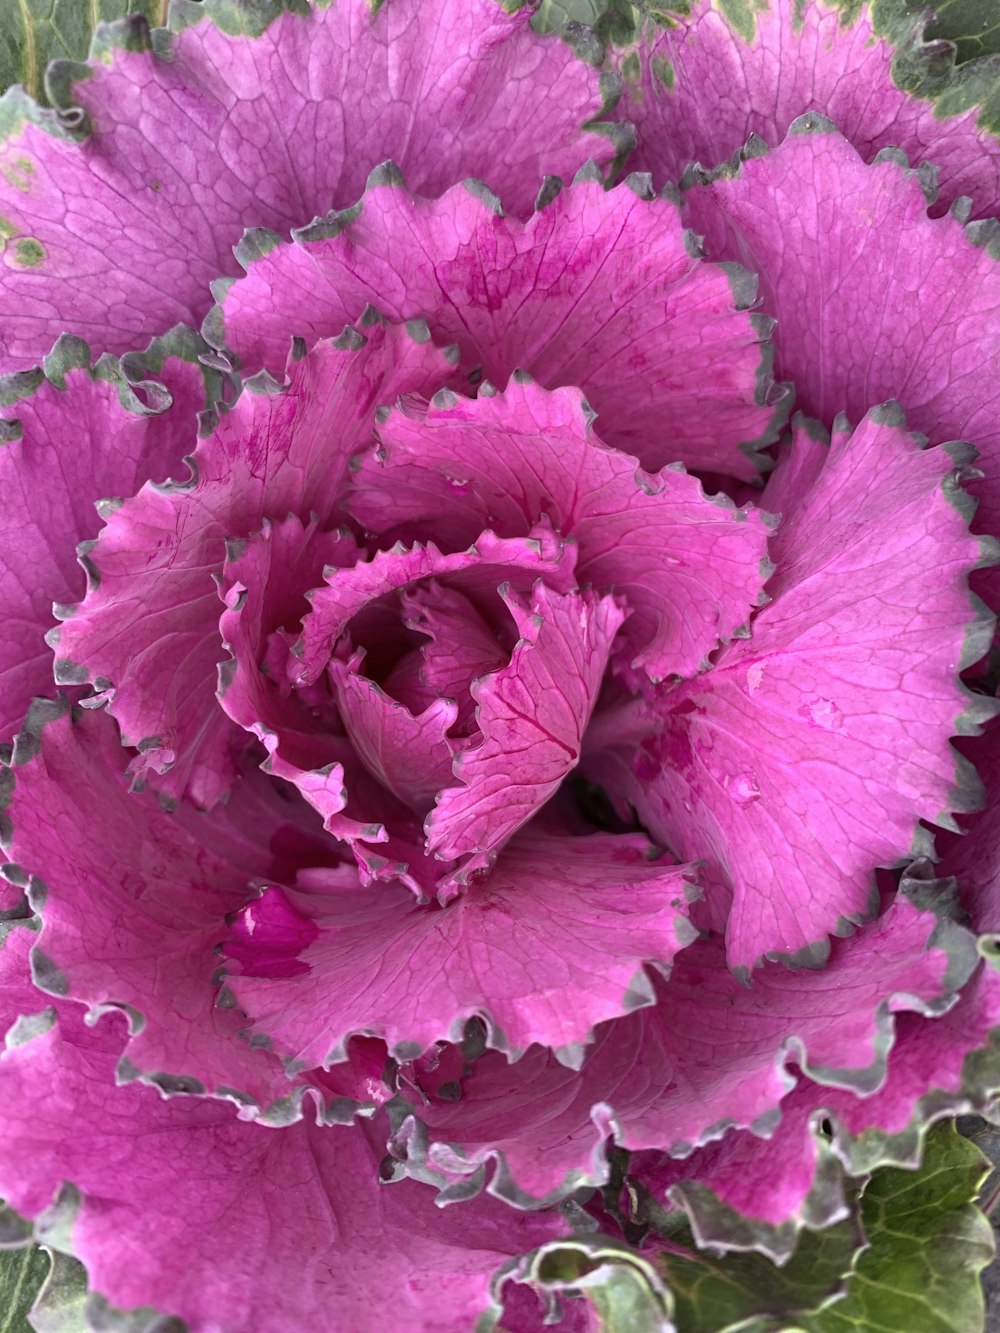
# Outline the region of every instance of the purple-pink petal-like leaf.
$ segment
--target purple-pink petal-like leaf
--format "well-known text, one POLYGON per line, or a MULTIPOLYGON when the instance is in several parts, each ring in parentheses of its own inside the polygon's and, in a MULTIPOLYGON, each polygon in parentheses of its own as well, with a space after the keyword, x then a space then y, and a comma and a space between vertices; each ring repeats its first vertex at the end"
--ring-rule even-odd
POLYGON ((642 178, 634 177, 609 193, 595 179, 582 179, 547 201, 526 223, 505 217, 496 200, 458 185, 437 201, 413 197, 402 188, 379 184, 368 190, 358 210, 318 221, 287 244, 247 259, 247 276, 230 287, 205 327, 213 341, 237 354, 248 370, 281 367, 291 334, 311 340, 337 332, 371 303, 393 319, 425 318, 435 339, 461 348, 463 377, 474 371, 501 388, 520 367, 548 388, 578 384, 600 416, 606 440, 654 469, 679 460, 692 467, 752 480, 759 474, 753 451, 774 439, 788 402, 770 378, 769 324, 750 313, 756 290, 749 273, 702 262, 670 199, 654 198, 642 178))
POLYGON ((321 931, 312 943, 305 927, 299 959, 307 967, 283 978, 272 975, 270 937, 276 921, 287 934, 288 911, 275 889, 247 908, 234 930, 233 967, 227 982, 258 1033, 270 1037, 277 1051, 303 1067, 337 1064, 352 1033, 381 1036, 398 1059, 414 1059, 438 1040, 459 1039, 469 1017, 483 1016, 491 1044, 516 1059, 534 1042, 553 1047, 563 1061, 578 1066, 596 1023, 652 1002, 653 993, 642 965, 648 961, 664 971, 692 933, 685 916, 693 879, 691 869, 649 860, 650 846, 642 836, 599 834, 575 839, 528 829, 506 847, 489 877, 477 880, 449 906, 414 906, 410 893, 394 885, 360 890, 329 877, 311 876, 307 889, 286 892, 290 904, 321 931))
MULTIPOLYGON (((124 1032, 109 1019, 88 1028, 77 1005, 57 1004, 58 1020, 0 1054, 0 1131, 6 1148, 0 1168, 2 1196, 23 1215, 72 1222, 72 1247, 87 1269, 90 1287, 120 1308, 149 1307, 183 1318, 191 1333, 288 1333, 289 1327, 316 1328, 317 1314, 331 1326, 363 1333, 465 1333, 491 1307, 490 1278, 503 1261, 565 1232, 561 1214, 518 1214, 487 1198, 444 1214, 434 1206, 432 1191, 411 1181, 381 1186, 378 1172, 388 1125, 326 1126, 309 1117, 280 1130, 239 1121, 226 1106, 182 1097, 164 1101, 151 1087, 115 1087, 115 1067, 124 1032), (372 1284, 372 1255, 383 1255, 382 1281, 372 1284)), ((0 949, 0 1028, 6 1030, 31 1001, 25 965, 27 929, 14 929, 0 949)))
POLYGON ((402 682, 397 671, 386 681, 389 692, 406 702, 408 692, 414 705, 427 706, 432 700, 441 698, 455 700, 458 706, 457 728, 465 734, 475 726, 475 702, 470 692, 471 682, 504 666, 505 655, 489 625, 467 596, 442 584, 422 584, 402 593, 400 599, 406 626, 426 637, 426 641, 410 656, 415 659, 416 679, 402 682))
POLYGON ((890 399, 899 400, 910 426, 935 444, 962 438, 979 450, 977 464, 986 476, 971 489, 980 502, 976 528, 994 534, 1000 531, 1000 384, 994 369, 1000 356, 1000 269, 990 242, 994 223, 963 224, 964 213, 928 218, 929 175, 910 171, 895 153, 868 167, 829 121, 810 116, 795 124, 780 148, 744 161, 737 171, 727 168, 709 186, 691 188, 686 197, 690 220, 705 237, 712 258, 748 259, 760 276, 764 308, 777 317, 776 372, 794 382, 799 407, 829 425, 841 411, 856 425, 870 408, 890 399), (832 238, 829 218, 838 218, 832 238))
POLYGON ((511 537, 498 536, 491 531, 480 531, 473 544, 462 550, 443 551, 431 541, 379 550, 367 561, 360 560, 351 567, 327 570, 325 585, 309 592, 311 610, 304 618, 301 638, 295 645, 287 667, 291 683, 300 687, 314 684, 327 668, 332 652, 354 618, 378 600, 410 592, 423 581, 447 578, 460 588, 463 582, 494 591, 510 581, 528 590, 539 577, 563 592, 574 586, 576 548, 570 543, 564 543, 545 521, 511 537))
POLYGON ((223 796, 233 771, 228 758, 234 730, 215 700, 217 667, 225 657, 218 635, 218 595, 212 576, 222 571, 226 540, 244 538, 259 530, 264 518, 316 513, 326 526, 336 522, 338 499, 351 456, 369 443, 374 405, 407 392, 431 393, 447 372, 447 358, 430 344, 419 344, 398 326, 376 326, 314 349, 305 359, 289 361, 286 384, 252 384, 195 449, 190 479, 181 485, 147 486, 110 515, 88 558, 95 572, 86 597, 60 631, 57 659, 69 658, 78 675, 107 686, 110 711, 120 723, 126 743, 142 747, 145 766, 155 774, 175 769, 156 785, 177 798, 192 784, 201 804, 210 805, 223 796))
POLYGON ((43 927, 35 958, 35 974, 50 993, 82 1001, 97 1013, 116 1008, 129 1013, 132 1030, 120 1076, 155 1083, 166 1091, 205 1092, 265 1111, 294 1093, 277 1060, 237 1039, 242 1022, 234 1011, 216 1007, 217 946, 226 936, 225 917, 247 902, 249 879, 281 869, 270 847, 287 822, 281 801, 252 805, 259 840, 255 850, 242 835, 227 837, 227 823, 239 820, 243 794, 237 787, 226 812, 209 827, 190 807, 173 816, 163 813, 154 797, 129 792, 125 768, 130 756, 120 744, 116 726, 104 713, 86 712, 75 722, 55 705, 38 705, 14 745, 15 782, 7 813, 13 829, 5 854, 29 876, 32 904, 42 915, 43 927))
POLYGON ((373 776, 404 803, 421 813, 427 813, 438 793, 450 784, 456 747, 447 734, 457 719, 458 707, 451 699, 437 699, 416 716, 403 704, 390 697, 377 683, 360 674, 363 652, 357 652, 346 662, 331 658, 329 670, 334 696, 348 735, 358 755, 373 776))
POLYGON ((849 1089, 823 1086, 822 1071, 811 1071, 781 1103, 779 1124, 768 1139, 739 1130, 681 1160, 643 1154, 633 1159, 630 1171, 661 1202, 666 1194, 688 1210, 700 1243, 735 1248, 760 1248, 780 1261, 787 1255, 801 1226, 824 1227, 844 1214, 843 1169, 858 1177, 884 1164, 918 1166, 924 1132, 931 1122, 945 1115, 988 1112, 1000 1067, 990 1035, 1000 1021, 1000 977, 993 966, 982 965, 944 1016, 929 1018, 910 1012, 899 1013, 883 1085, 861 1098, 849 1089))
MULTIPOLYGON (((849 942, 837 941, 826 971, 792 971, 774 964, 754 974, 751 986, 741 986, 727 969, 723 950, 715 941, 692 945, 677 957, 669 981, 656 983, 657 1005, 600 1027, 578 1074, 561 1067, 547 1050, 533 1049, 518 1063, 516 1079, 500 1056, 490 1052, 472 1064, 463 1080, 460 1100, 432 1096, 416 1102, 408 1119, 399 1105, 394 1151, 417 1177, 432 1180, 456 1198, 489 1161, 497 1164, 487 1189, 519 1207, 533 1207, 609 1178, 604 1146, 610 1135, 630 1151, 659 1148, 681 1159, 735 1127, 769 1136, 778 1122, 781 1105, 796 1081, 791 1065, 856 1099, 862 1120, 867 1097, 883 1084, 897 1013, 912 1010, 932 1016, 947 1011, 976 962, 972 937, 961 927, 901 898, 886 915, 849 942)), ((682 1160, 673 1169, 675 1179, 687 1178, 682 1160)))
MULTIPOLYGON (((691 161, 714 167, 734 154, 753 133, 772 146, 781 140, 796 117, 813 111, 832 118, 867 162, 883 148, 901 146, 914 162, 929 158, 939 170, 943 199, 948 205, 961 194, 973 197, 977 214, 994 213, 1000 203, 1000 151, 989 132, 977 127, 978 107, 945 116, 933 104, 902 89, 893 76, 893 48, 873 22, 873 4, 863 1, 854 12, 825 0, 763 0, 745 11, 751 30, 747 33, 708 0, 696 0, 688 15, 672 14, 670 23, 635 48, 638 73, 623 64, 624 94, 616 114, 636 125, 638 143, 634 165, 651 172, 657 184, 678 180, 691 161)), ((919 51, 928 13, 914 9, 908 25, 897 24, 896 46, 909 58, 919 51)), ((941 43, 927 46, 927 62, 945 58, 941 43)))
MULTIPOLYGON (((570 174, 589 157, 610 161, 623 137, 616 125, 609 140, 581 128, 603 109, 599 75, 559 40, 532 32, 528 7, 512 16, 493 0, 441 0, 432 13, 418 0, 391 0, 374 8, 364 0, 279 12, 259 35, 220 31, 206 5, 187 15, 183 28, 153 45, 141 19, 121 30, 123 39, 59 89, 63 112, 41 112, 17 89, 8 94, 10 133, 0 148, 0 199, 6 260, 0 271, 6 313, 0 362, 4 370, 34 365, 64 329, 85 333, 98 350, 122 351, 179 322, 198 324, 212 303, 208 285, 216 277, 240 272, 232 252, 246 229, 276 228, 285 233, 331 207, 353 204, 372 169, 389 157, 399 162, 417 188, 434 195, 465 176, 484 176, 512 208, 527 213, 546 173, 570 174)), ((278 240, 274 232, 253 230, 242 246, 252 252, 278 240)))
POLYGON ((523 536, 543 518, 578 549, 576 572, 581 583, 614 590, 626 599, 630 613, 621 637, 629 664, 655 680, 698 672, 721 641, 731 638, 748 620, 769 571, 765 561, 770 517, 752 508, 737 510, 725 497, 707 498, 697 479, 671 467, 648 475, 633 457, 606 446, 591 429, 592 414, 576 388, 547 392, 533 384, 512 383, 502 395, 430 406, 425 417, 395 410, 379 424, 380 451, 366 457, 355 475, 348 507, 367 529, 385 535, 434 533, 443 541, 463 543, 487 526, 505 537, 523 536))
POLYGON ((464 858, 454 880, 462 884, 470 872, 490 866, 507 840, 541 808, 579 761, 584 733, 595 705, 615 638, 627 613, 615 598, 588 593, 559 594, 550 591, 540 579, 525 602, 510 589, 500 591, 517 627, 518 639, 508 665, 476 681, 472 686, 480 735, 454 757, 454 776, 459 782, 442 790, 425 823, 429 851, 447 860, 464 858))
MULTIPOLYGON (((802 962, 823 962, 827 936, 871 913, 877 866, 893 865, 913 853, 920 818, 947 825, 951 812, 978 808, 980 796, 975 774, 948 743, 952 735, 975 732, 993 708, 964 689, 957 672, 982 652, 983 611, 968 591, 968 574, 980 562, 980 542, 968 532, 957 468, 969 454, 960 446, 926 449, 904 430, 897 407, 871 412, 853 434, 841 424, 809 489, 799 493, 771 543, 778 571, 767 587, 773 601, 756 617, 751 638, 727 648, 712 671, 662 697, 663 734, 639 752, 635 798, 649 827, 685 857, 707 856, 713 877, 734 893, 726 931, 730 963, 748 969, 765 956, 800 954, 802 962)), ((817 447, 803 424, 786 465, 795 468, 797 450, 812 455, 817 447)))
MULTIPOLYGON (((101 525, 95 503, 127 496, 149 479, 163 480, 181 469, 183 457, 196 441, 196 413, 205 406, 205 385, 196 354, 205 347, 196 336, 179 331, 163 340, 157 380, 132 386, 119 364, 106 360, 92 370, 88 348, 74 339, 63 339, 46 360, 47 377, 41 371, 10 379, 5 418, 0 424, 0 558, 0 606, 4 628, 0 650, 0 740, 10 741, 33 696, 52 692, 52 658, 42 638, 54 624, 52 603, 71 604, 82 596, 87 582, 76 560, 76 544, 96 538, 101 525)), ((80 681, 79 673, 65 663, 64 682, 80 681)))
POLYGON ((984 809, 970 820, 967 831, 940 839, 941 859, 936 870, 941 877, 954 876, 957 881, 963 904, 974 927, 981 932, 1000 932, 1000 820, 996 817, 1000 798, 1000 752, 996 724, 986 729, 984 737, 961 742, 962 752, 975 766, 986 791, 984 809))

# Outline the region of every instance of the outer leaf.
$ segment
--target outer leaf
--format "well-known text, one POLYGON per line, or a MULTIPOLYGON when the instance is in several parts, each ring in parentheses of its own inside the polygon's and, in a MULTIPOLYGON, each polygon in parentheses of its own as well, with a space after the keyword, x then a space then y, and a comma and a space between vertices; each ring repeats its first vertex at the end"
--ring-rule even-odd
POLYGON ((783 1329, 798 1328, 802 1315, 808 1315, 836 1302, 844 1293, 850 1274, 866 1241, 854 1207, 849 1218, 818 1231, 802 1231, 790 1260, 780 1267, 760 1253, 714 1255, 710 1249, 698 1251, 685 1228, 678 1226, 674 1215, 667 1233, 672 1243, 661 1250, 656 1263, 674 1297, 678 1333, 776 1333, 775 1325, 783 1329), (679 1251, 679 1243, 690 1249, 688 1254, 679 1251))
POLYGON ((788 1252, 788 1237, 799 1225, 822 1226, 843 1207, 842 1169, 859 1177, 886 1163, 911 1168, 918 1166, 927 1125, 944 1116, 968 1112, 988 1113, 1000 1084, 1000 1065, 994 1031, 1000 1017, 1000 977, 993 967, 980 967, 946 1014, 929 1020, 904 1012, 897 1018, 895 1039, 880 1083, 861 1097, 845 1087, 832 1086, 829 1071, 814 1068, 781 1103, 781 1130, 768 1141, 743 1133, 730 1134, 684 1161, 634 1157, 631 1170, 659 1200, 668 1195, 687 1209, 701 1244, 758 1248, 778 1259, 788 1252))
POLYGON ((82 4, 77 0, 0 0, 0 92, 15 83, 22 84, 29 95, 44 104, 44 76, 47 65, 54 60, 83 60, 87 57, 96 24, 138 14, 155 24, 165 22, 169 0, 98 0, 94 3, 82 4))
POLYGON ((556 37, 541 37, 530 29, 528 10, 511 15, 493 0, 442 0, 432 15, 420 1, 231 4, 226 0, 173 5, 170 36, 135 18, 101 31, 92 64, 56 66, 48 86, 58 111, 43 113, 18 89, 6 95, 0 118, 8 139, 0 150, 0 213, 13 264, 0 267, 6 310, 1 360, 4 369, 34 364, 60 331, 86 329, 98 350, 123 350, 180 321, 197 324, 207 311, 210 280, 239 270, 231 252, 246 228, 254 229, 243 247, 267 247, 283 232, 332 206, 351 205, 374 166, 394 156, 422 190, 433 195, 467 175, 485 176, 513 207, 528 211, 545 172, 570 172, 595 153, 607 162, 629 136, 615 126, 610 141, 581 131, 617 90, 556 37))
MULTIPOLYGON (((679 179, 687 163, 698 161, 712 168, 735 153, 752 132, 772 146, 780 141, 796 117, 810 111, 832 118, 867 162, 886 147, 901 147, 915 162, 927 158, 940 169, 942 197, 947 205, 962 194, 972 196, 977 216, 993 214, 1000 200, 1000 148, 983 126, 998 127, 995 61, 953 73, 954 49, 935 38, 952 36, 946 12, 943 31, 933 24, 922 37, 928 14, 906 0, 727 0, 722 5, 696 0, 684 15, 672 11, 666 26, 650 26, 632 49, 618 59, 626 89, 618 114, 636 124, 638 135, 637 165, 652 172, 657 184, 679 179), (989 101, 978 126, 979 102, 989 101)), ((960 44, 960 59, 971 48, 960 44)), ((959 0, 974 7, 981 0, 959 0)))
POLYGON ((982 932, 1000 931, 1000 820, 995 816, 1000 803, 1000 746, 995 728, 990 728, 982 739, 965 742, 966 752, 975 764, 986 789, 986 803, 982 813, 969 822, 968 832, 963 836, 955 836, 942 848, 943 854, 938 870, 942 876, 954 876, 958 883, 964 905, 974 926, 982 932))
POLYGON ((928 198, 934 199, 933 173, 923 168, 911 173, 900 153, 889 152, 868 167, 828 120, 809 115, 794 123, 780 148, 760 156, 757 144, 748 147, 743 165, 725 168, 711 186, 687 193, 692 218, 714 258, 754 257, 768 311, 779 319, 776 359, 779 373, 795 382, 799 406, 828 425, 842 411, 854 424, 882 400, 898 399, 911 428, 922 432, 935 444, 956 439, 968 440, 979 452, 977 463, 986 476, 972 491, 981 502, 975 525, 984 532, 1000 533, 1000 384, 992 369, 1000 354, 1000 278, 993 223, 962 224, 968 212, 959 208, 946 217, 928 218, 928 198), (835 213, 839 224, 831 240, 826 220, 835 213))
POLYGON ((939 0, 927 31, 929 37, 955 42, 956 64, 963 64, 968 61, 1000 52, 1000 16, 988 0, 939 0))
MULTIPOLYGON (((569 1074, 542 1050, 527 1052, 513 1081, 504 1060, 488 1053, 472 1065, 458 1101, 430 1096, 425 1104, 395 1107, 399 1129, 394 1150, 412 1172, 447 1189, 446 1199, 482 1187, 487 1164, 497 1162, 488 1190, 522 1208, 608 1179, 604 1144, 610 1132, 630 1151, 657 1147, 673 1154, 671 1181, 707 1179, 742 1211, 766 1216, 784 1230, 774 1237, 766 1226, 749 1243, 765 1242, 782 1258, 790 1252, 805 1213, 811 1225, 825 1225, 843 1214, 843 1195, 825 1163, 823 1189, 803 1214, 803 1194, 811 1188, 814 1163, 807 1152, 804 1190, 796 1139, 774 1131, 793 1080, 790 1063, 838 1089, 865 1125, 867 1096, 882 1085, 897 1012, 912 1006, 940 1014, 976 962, 968 933, 946 918, 931 931, 933 918, 904 900, 850 944, 838 942, 826 972, 764 968, 747 988, 738 984, 725 967, 721 948, 705 942, 690 946, 677 957, 668 984, 657 984, 657 1005, 599 1029, 578 1076, 569 1074), (728 1145, 743 1138, 770 1159, 766 1170, 723 1169, 728 1145), (724 1135, 732 1126, 751 1130, 748 1135, 724 1135), (942 949, 953 957, 946 976, 942 949)), ((953 1047, 957 1084, 965 1053, 984 1040, 986 1011, 960 1041, 948 1026, 940 1044, 953 1047)), ((907 1101, 903 1089, 903 1127, 911 1115, 914 1101, 934 1083, 934 1071, 903 1071, 919 1090, 907 1101)), ((812 1090, 812 1105, 824 1105, 830 1089, 812 1090)), ((733 1238, 722 1233, 710 1242, 723 1245, 733 1238)), ((940 1062, 940 1046, 933 1047, 931 1061, 940 1062)))
POLYGON ((994 623, 968 592, 968 573, 980 563, 980 541, 968 532, 955 467, 969 457, 961 447, 926 450, 904 431, 898 407, 873 411, 853 434, 840 422, 830 449, 812 444, 803 425, 794 448, 818 454, 823 469, 799 488, 772 545, 778 571, 768 586, 773 601, 756 617, 751 638, 727 648, 711 671, 662 697, 663 736, 640 750, 633 799, 653 833, 690 858, 707 854, 718 880, 734 891, 726 932, 730 961, 749 969, 763 956, 787 955, 814 965, 825 957, 825 937, 870 914, 875 890, 874 867, 909 860, 920 837, 918 818, 949 824, 949 810, 977 808, 982 796, 975 776, 949 745, 950 735, 972 731, 993 712, 990 702, 969 694, 956 672, 980 657, 994 623))
MULTIPOLYGON (((88 1028, 77 1005, 61 1005, 59 1022, 0 1055, 0 1127, 5 1145, 0 1186, 20 1212, 68 1232, 94 1289, 125 1310, 147 1305, 182 1316, 192 1333, 280 1333, 329 1325, 363 1333, 463 1333, 490 1304, 489 1277, 504 1260, 563 1234, 564 1222, 559 1215, 519 1215, 487 1199, 451 1215, 434 1208, 431 1192, 411 1182, 379 1186, 379 1132, 301 1122, 281 1131, 241 1122, 220 1104, 183 1098, 165 1101, 150 1087, 114 1087, 114 1070, 123 1032, 119 1021, 88 1028), (60 1191, 61 1207, 50 1207, 57 1188, 69 1180, 75 1188, 60 1191), (380 1281, 372 1282, 372 1255, 381 1256, 380 1281)), ((0 953, 5 985, 25 954, 9 942, 0 953)))
POLYGON ((131 494, 147 480, 163 481, 182 469, 182 458, 196 443, 197 415, 217 386, 197 360, 207 346, 189 330, 178 329, 151 344, 146 354, 118 361, 104 357, 92 368, 89 347, 74 338, 62 338, 45 361, 44 370, 7 378, 0 385, 0 398, 6 408, 0 427, 0 494, 0 611, 5 625, 0 654, 0 741, 9 741, 34 695, 51 693, 53 663, 42 638, 54 623, 52 604, 70 604, 83 594, 87 581, 75 558, 76 545, 94 539, 101 525, 95 503, 131 494))
POLYGON ((964 1333, 983 1326, 984 1306, 978 1274, 993 1259, 995 1247, 989 1222, 975 1205, 978 1189, 989 1168, 982 1154, 948 1122, 935 1126, 926 1138, 923 1160, 917 1172, 888 1167, 874 1174, 862 1197, 862 1219, 869 1242, 848 1285, 847 1297, 820 1315, 801 1321, 807 1333, 895 1333, 901 1329, 920 1329, 922 1333, 964 1333))
POLYGON ((788 395, 770 379, 769 323, 750 313, 756 298, 755 282, 743 269, 703 264, 696 239, 683 230, 674 201, 653 197, 647 178, 634 176, 610 193, 588 172, 558 193, 559 180, 548 179, 528 222, 506 217, 499 201, 475 181, 454 187, 436 202, 413 196, 380 171, 357 207, 322 218, 295 234, 294 243, 244 255, 247 278, 219 289, 221 305, 205 323, 212 342, 229 348, 252 370, 281 367, 292 334, 312 340, 355 320, 369 301, 395 320, 424 316, 438 341, 457 343, 462 352, 461 384, 484 377, 501 388, 518 367, 549 388, 578 384, 601 419, 602 437, 654 469, 681 460, 694 467, 754 480, 762 465, 754 450, 774 439, 789 407, 788 395))

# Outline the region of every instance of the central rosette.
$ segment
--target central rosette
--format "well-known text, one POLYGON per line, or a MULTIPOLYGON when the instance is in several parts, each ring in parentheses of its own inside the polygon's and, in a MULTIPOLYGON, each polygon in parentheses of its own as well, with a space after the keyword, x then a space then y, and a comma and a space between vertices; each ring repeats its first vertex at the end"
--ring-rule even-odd
POLYGON ((443 390, 426 409, 402 405, 382 412, 377 444, 353 459, 340 505, 346 524, 330 532, 292 520, 269 525, 233 552, 225 576, 230 613, 221 626, 237 667, 220 700, 226 713, 272 747, 271 769, 295 783, 323 815, 327 830, 351 845, 364 882, 402 879, 424 899, 446 900, 493 866, 507 842, 544 807, 579 762, 604 682, 618 712, 628 696, 672 676, 689 676, 745 618, 758 591, 766 529, 758 518, 706 500, 699 483, 681 471, 646 477, 633 459, 604 447, 591 433, 589 409, 574 389, 548 393, 522 380, 498 398, 489 387, 474 401, 443 390), (295 586, 310 604, 298 627, 283 618, 295 586), (315 764, 316 743, 328 745, 328 763, 315 764), (303 578, 323 568, 321 586, 303 586, 303 578), (267 593, 272 582, 282 589, 280 606, 267 593), (304 757, 298 753, 303 735, 314 738, 304 757), (316 768, 328 769, 317 788, 316 768))
POLYGON ((259 878, 224 947, 230 987, 258 1033, 299 1068, 339 1061, 354 1033, 385 1037, 397 1058, 411 1058, 481 1015, 494 1045, 514 1055, 538 1041, 577 1064, 595 1024, 655 999, 646 964, 663 973, 694 932, 686 917, 696 878, 642 835, 596 829, 556 793, 578 765, 599 777, 650 730, 649 697, 706 669, 715 650, 746 625, 768 575, 766 515, 713 497, 678 464, 654 473, 599 439, 580 389, 546 390, 519 374, 501 394, 484 382, 473 399, 438 387, 455 379, 453 361, 418 330, 368 320, 364 328, 292 356, 284 384, 259 375, 199 443, 187 485, 150 486, 111 512, 99 545, 100 579, 58 640, 67 676, 82 662, 114 684, 110 705, 136 752, 135 776, 209 808, 233 794, 251 749, 285 795, 323 820, 315 855, 281 883, 259 878))

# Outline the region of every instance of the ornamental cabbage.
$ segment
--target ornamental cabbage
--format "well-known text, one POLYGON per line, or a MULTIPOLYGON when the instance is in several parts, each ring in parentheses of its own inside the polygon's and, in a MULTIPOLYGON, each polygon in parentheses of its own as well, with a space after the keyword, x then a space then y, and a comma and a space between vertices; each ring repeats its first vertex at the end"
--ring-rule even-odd
POLYGON ((1000 1016, 995 615, 1000 606, 999 149, 912 19, 819 1, 709 5, 603 42, 577 23, 548 36, 492 0, 174 1, 166 31, 134 18, 99 27, 89 63, 51 66, 47 110, 16 87, 3 97, 0 160, 2 435, 0 724, 3 735, 0 1196, 87 1269, 89 1321, 168 1317, 195 1333, 412 1330, 598 1328, 585 1273, 562 1278, 543 1261, 567 1242, 647 1265, 659 1330, 681 1327, 654 1263, 690 1227, 690 1254, 753 1250, 784 1265, 804 1235, 853 1216, 859 1181, 883 1162, 914 1165, 935 1118, 988 1108, 1000 1087, 1000 1016))

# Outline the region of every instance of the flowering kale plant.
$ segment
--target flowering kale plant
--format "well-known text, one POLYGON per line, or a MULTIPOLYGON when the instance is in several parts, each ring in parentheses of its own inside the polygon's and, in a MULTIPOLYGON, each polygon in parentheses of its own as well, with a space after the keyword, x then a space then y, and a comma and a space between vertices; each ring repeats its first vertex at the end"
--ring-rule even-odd
MULTIPOLYGON (((1000 1088, 1000 839, 994 610, 1000 609, 1000 91, 989 22, 965 30, 957 3, 936 30, 895 0, 679 0, 674 11, 589 5, 593 27, 491 0, 173 0, 165 28, 136 15, 97 27, 88 62, 50 65, 45 107, 15 83, 0 104, 0 421, 2 836, 0 1242, 42 1241, 54 1255, 32 1328, 209 1333, 529 1333, 547 1324, 620 1333, 883 1329, 968 1333, 983 1320, 975 1276, 990 1257, 989 1226, 970 1204, 983 1171, 949 1117, 988 1114, 1000 1088)), ((31 85, 58 28, 24 19, 21 78, 31 85)))

